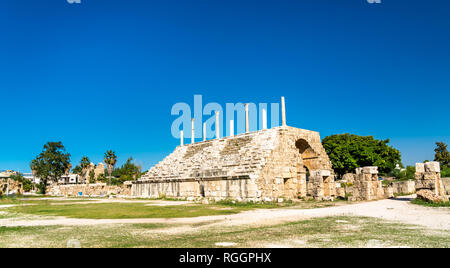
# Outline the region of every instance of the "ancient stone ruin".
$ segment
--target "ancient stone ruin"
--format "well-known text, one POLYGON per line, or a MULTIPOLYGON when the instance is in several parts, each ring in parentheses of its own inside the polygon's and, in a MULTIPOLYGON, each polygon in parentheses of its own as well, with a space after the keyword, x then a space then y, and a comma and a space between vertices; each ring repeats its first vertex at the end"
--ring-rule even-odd
POLYGON ((9 179, 0 179, 0 196, 5 195, 19 195, 23 194, 23 187, 22 183, 19 182, 8 178, 9 179))
POLYGON ((378 175, 378 167, 370 166, 372 167, 362 167, 356 169, 356 174, 349 173, 344 175, 343 180, 343 185, 342 189, 338 189, 338 195, 341 197, 345 197, 351 201, 373 200, 393 197, 393 191, 392 187, 383 187, 378 175))
POLYGON ((309 196, 319 199, 327 199, 335 196, 335 187, 334 176, 330 161, 321 143, 320 134, 316 132, 285 126, 270 129, 176 147, 174 152, 148 171, 141 179, 132 185, 132 196, 157 197, 163 196, 172 197, 199 198, 204 197, 218 200, 227 198, 260 201, 273 201, 281 198, 290 199, 309 196), (308 170, 310 175, 307 181, 308 170))
MULTIPOLYGON (((331 199, 336 195, 334 176, 331 163, 322 145, 319 133, 312 131, 286 126, 284 106, 284 99, 282 99, 282 126, 252 132, 248 131, 248 112, 246 112, 246 133, 221 138, 217 135, 216 139, 185 145, 181 143, 173 152, 162 161, 150 169, 148 173, 132 184, 131 192, 133 196, 158 198, 162 196, 178 198, 196 199, 204 198, 217 200, 224 199, 263 201, 279 201, 287 199, 305 198, 309 196, 318 200, 331 199)), ((216 116, 216 129, 219 124, 216 116)), ((264 121, 263 126, 268 124, 264 121)))
POLYGON ((122 186, 108 185, 105 183, 96 183, 94 184, 87 184, 65 185, 59 185, 55 184, 47 187, 47 193, 52 196, 62 196, 69 197, 80 196, 80 194, 83 196, 89 196, 93 197, 102 196, 114 195, 121 196, 130 196, 131 185, 126 183, 122 186))
POLYGON ((446 197, 446 193, 441 177, 440 170, 440 166, 439 162, 429 162, 425 163, 417 163, 416 166, 415 180, 415 185, 417 197, 426 201, 437 202, 448 201, 448 197, 446 197))

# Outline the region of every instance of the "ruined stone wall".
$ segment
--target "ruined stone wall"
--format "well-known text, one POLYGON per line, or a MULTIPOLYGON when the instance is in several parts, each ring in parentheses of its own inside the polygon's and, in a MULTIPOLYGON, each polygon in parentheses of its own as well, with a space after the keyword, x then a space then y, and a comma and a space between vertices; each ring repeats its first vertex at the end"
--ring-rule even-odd
POLYGON ((233 179, 223 178, 225 179, 209 180, 192 180, 184 181, 176 180, 158 181, 133 184, 132 191, 132 196, 137 196, 153 198, 167 197, 178 198, 195 199, 206 198, 216 200, 216 201, 225 199, 248 200, 252 200, 257 201, 257 187, 249 178, 233 179))
POLYGON ((347 180, 349 180, 345 186, 345 193, 349 201, 375 200, 392 197, 393 193, 393 189, 387 189, 383 188, 382 182, 378 180, 378 167, 363 167, 356 169, 356 174, 351 175, 349 174, 345 176, 347 180))
POLYGON ((22 183, 9 179, 0 179, 0 196, 5 195, 8 193, 11 194, 19 195, 23 194, 23 187, 22 183))
POLYGON ((435 202, 444 201, 448 201, 448 197, 446 197, 446 192, 441 177, 440 170, 440 166, 439 162, 429 162, 425 163, 416 163, 415 186, 418 198, 421 198, 425 200, 435 202))
POLYGON ((288 127, 286 127, 278 130, 278 145, 272 151, 266 164, 259 175, 257 180, 258 188, 262 190, 261 195, 267 198, 277 199, 282 197, 292 199, 309 195, 317 199, 324 199, 336 196, 333 171, 331 167, 331 163, 321 143, 320 134, 317 132, 288 127), (309 170, 311 183, 307 184, 307 170, 309 170))
POLYGON ((414 193, 415 191, 415 181, 411 180, 407 180, 409 181, 396 181, 391 183, 393 189, 393 193, 396 194, 407 194, 414 193))
POLYGON ((446 192, 446 195, 450 195, 450 178, 441 178, 442 182, 443 182, 444 188, 446 192))
POLYGON ((314 197, 318 199, 335 196, 334 176, 329 159, 322 145, 319 133, 290 127, 275 128, 192 144, 177 147, 174 152, 149 170, 133 187, 132 194, 136 196, 150 196, 155 197, 163 195, 177 197, 204 197, 217 199, 229 198, 257 200, 277 200, 281 198, 291 199, 306 196, 308 192, 306 180, 307 168, 310 172, 313 183, 310 187, 314 197))
POLYGON ((80 191, 83 196, 99 196, 116 195, 131 196, 131 185, 115 186, 109 186, 104 183, 98 183, 96 184, 87 184, 65 185, 53 185, 47 187, 47 194, 54 196, 63 196, 67 197, 74 196, 79 196, 80 191))

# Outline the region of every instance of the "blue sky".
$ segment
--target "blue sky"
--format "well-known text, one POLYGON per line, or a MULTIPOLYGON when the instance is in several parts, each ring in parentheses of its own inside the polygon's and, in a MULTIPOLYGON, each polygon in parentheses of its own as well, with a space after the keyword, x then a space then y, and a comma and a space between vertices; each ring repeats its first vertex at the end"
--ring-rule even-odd
POLYGON ((146 169, 170 153, 179 142, 171 136, 171 124, 176 117, 170 114, 171 106, 178 102, 193 103, 193 94, 202 94, 204 103, 278 102, 281 95, 286 97, 288 125, 319 131, 322 137, 332 134, 345 133, 372 135, 380 139, 391 138, 391 144, 402 152, 403 162, 409 164, 433 158, 434 141, 450 142, 449 110, 447 105, 450 95, 450 2, 445 0, 382 0, 382 4, 370 4, 365 0, 279 0, 275 1, 259 0, 179 0, 149 1, 137 0, 82 0, 82 4, 70 4, 65 0, 3 0, 0 9, 0 91, 1 95, 0 130, 0 169, 13 169, 26 172, 30 161, 39 153, 46 141, 62 141, 76 163, 85 154, 94 162, 100 162, 106 149, 115 150, 121 163, 131 156, 146 169))

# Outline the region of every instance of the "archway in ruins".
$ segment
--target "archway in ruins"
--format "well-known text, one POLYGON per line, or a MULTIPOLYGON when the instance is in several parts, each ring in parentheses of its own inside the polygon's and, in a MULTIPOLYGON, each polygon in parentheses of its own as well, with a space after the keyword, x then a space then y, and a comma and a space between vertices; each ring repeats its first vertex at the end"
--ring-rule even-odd
MULTIPOLYGON (((319 157, 317 153, 313 149, 308 142, 304 139, 299 139, 295 142, 295 146, 300 156, 297 160, 297 175, 296 180, 291 182, 296 184, 295 186, 297 194, 295 195, 302 197, 306 197, 308 193, 307 185, 309 180, 308 179, 311 171, 315 170, 320 168, 319 157)), ((287 189, 291 188, 292 190, 293 186, 291 184, 287 189)))
POLYGON ((319 156, 318 155, 312 148, 308 142, 304 139, 298 139, 295 144, 295 145, 299 152, 303 165, 311 171, 311 170, 320 169, 320 163, 318 163, 319 156))

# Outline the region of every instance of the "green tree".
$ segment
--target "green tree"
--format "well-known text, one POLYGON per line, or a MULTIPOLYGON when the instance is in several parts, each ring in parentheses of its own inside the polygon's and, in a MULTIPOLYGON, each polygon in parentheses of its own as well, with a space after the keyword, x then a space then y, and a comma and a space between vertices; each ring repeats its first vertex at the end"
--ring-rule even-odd
POLYGON ((450 153, 447 148, 447 144, 446 144, 443 142, 436 142, 435 155, 434 161, 436 161, 440 162, 441 167, 448 167, 450 164, 450 153))
POLYGON ((119 179, 118 183, 122 183, 126 181, 129 181, 138 179, 141 175, 141 167, 133 163, 133 159, 131 156, 121 167, 114 170, 113 173, 114 177, 118 177, 119 179))
POLYGON ((24 178, 22 174, 20 173, 18 174, 13 175, 9 178, 15 181, 17 181, 22 184, 23 190, 24 192, 28 192, 32 190, 33 186, 33 183, 29 180, 24 178))
MULTIPOLYGON (((81 179, 82 173, 82 168, 78 165, 76 166, 72 169, 72 173, 75 174, 77 174, 81 179)), ((78 184, 78 179, 77 182, 78 184)))
POLYGON ((354 172, 355 168, 367 166, 378 166, 381 174, 387 174, 393 171, 397 164, 401 165, 401 155, 398 150, 388 145, 390 139, 384 140, 377 140, 372 136, 361 136, 350 134, 341 134, 337 135, 332 135, 323 139, 323 145, 331 161, 336 174, 340 177, 346 173, 354 172))
POLYGON ((111 184, 111 176, 114 169, 114 167, 117 161, 117 156, 116 156, 114 151, 110 150, 108 150, 104 155, 104 161, 107 166, 107 170, 109 175, 109 184, 111 184))
POLYGON ((88 157, 84 156, 81 160, 80 162, 81 172, 81 176, 84 183, 88 182, 87 181, 87 174, 90 167, 91 162, 88 157))
POLYGON ((89 183, 93 183, 97 182, 95 180, 95 172, 92 168, 89 172, 89 183))
POLYGON ((70 164, 70 154, 65 152, 65 148, 61 142, 49 142, 44 145, 43 151, 34 159, 31 162, 30 166, 40 180, 40 184, 39 186, 41 193, 46 194, 46 187, 49 181, 57 182, 60 177, 64 175, 70 164))

